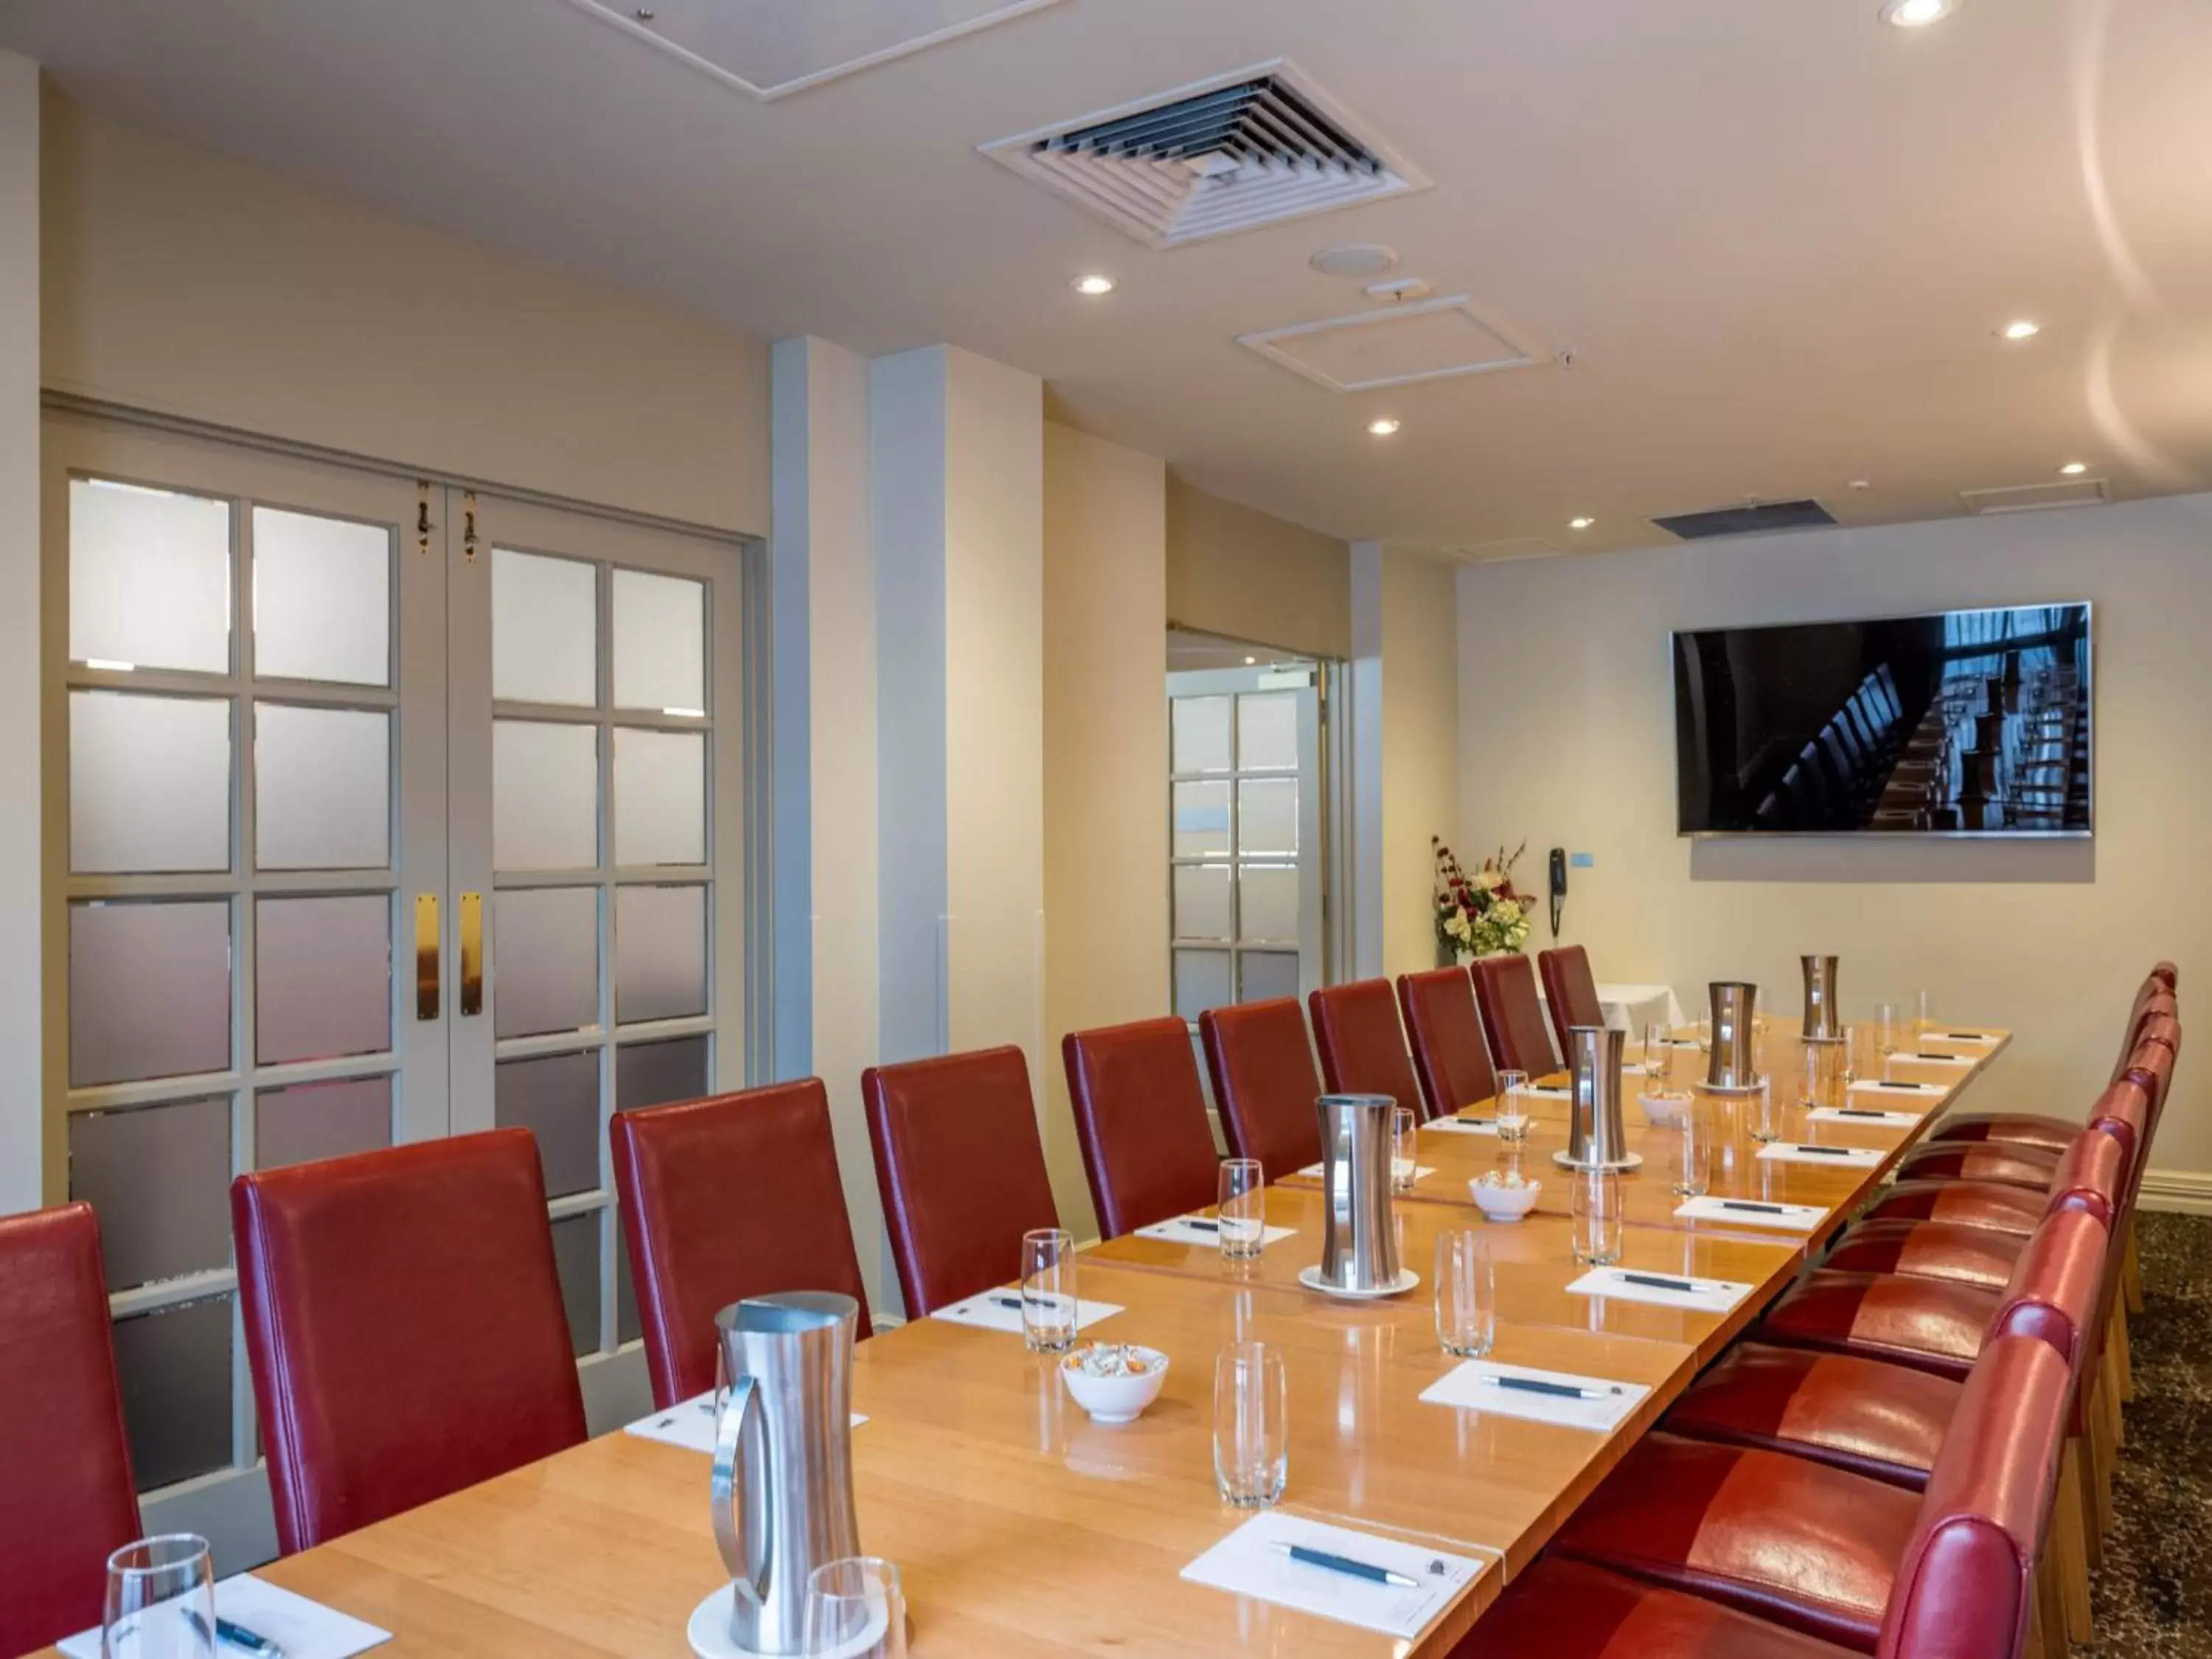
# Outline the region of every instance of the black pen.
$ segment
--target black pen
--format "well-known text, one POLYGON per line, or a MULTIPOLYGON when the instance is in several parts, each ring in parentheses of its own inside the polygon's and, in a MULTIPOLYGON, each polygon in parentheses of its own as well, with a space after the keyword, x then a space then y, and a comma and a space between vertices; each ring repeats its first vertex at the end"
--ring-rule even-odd
POLYGON ((1178 1218, 1178 1224, 1197 1230, 1218 1233, 1219 1223, 1201 1218, 1182 1217, 1178 1218))
POLYGON ((1411 1589, 1419 1587, 1417 1580, 1389 1569, 1300 1545, 1278 1540, 1271 1547, 1298 1563, 1393 1587, 1411 1589))
POLYGON ((1717 1201, 1722 1207, 1736 1210, 1778 1214, 1790 1213, 1790 1206, 1771 1203, 1723 1199, 1717 1201))
POLYGON ((261 1656, 261 1659, 281 1659, 283 1650, 280 1645, 249 1628, 218 1616, 216 1622, 217 1634, 222 1641, 245 1652, 261 1656))
POLYGON ((1885 1112, 1873 1109, 1844 1107, 1832 1109, 1836 1115, 1885 1120, 1891 1115, 1885 1112))
POLYGON ((1921 1051, 1907 1056, 1908 1059, 1929 1062, 1955 1062, 1964 1058, 1960 1056, 1921 1051))
POLYGON ((1035 1297, 1018 1297, 1009 1296, 995 1296, 991 1298, 997 1305, 1019 1311, 1025 1304, 1048 1308, 1056 1307, 1058 1304, 1054 1298, 1035 1297))
MULTIPOLYGON (((1485 1384, 1504 1389, 1542 1395, 1549 1396, 1590 1401, 1607 1398, 1607 1390, 1587 1388, 1534 1379, 1483 1374, 1478 1380, 1485 1384)), ((1613 1385, 1608 1392, 1616 1395, 1623 1392, 1619 1385, 1613 1385)))
POLYGON ((1848 1158, 1856 1156, 1854 1149, 1796 1143, 1792 1145, 1792 1150, 1801 1153, 1848 1158))
POLYGON ((1616 1278, 1622 1282, 1649 1287, 1662 1288, 1694 1293, 1718 1288, 1690 1280, 1652 1274, 1623 1271, 1617 1273, 1616 1278))
POLYGON ((1885 1080, 1869 1085, 1873 1088, 1887 1090, 1902 1090, 1919 1091, 1940 1091, 1942 1085, 1915 1081, 1885 1080))
POLYGON ((1991 1040, 1988 1035, 1984 1033, 1953 1031, 1942 1034, 1948 1040, 1979 1042, 1991 1040))

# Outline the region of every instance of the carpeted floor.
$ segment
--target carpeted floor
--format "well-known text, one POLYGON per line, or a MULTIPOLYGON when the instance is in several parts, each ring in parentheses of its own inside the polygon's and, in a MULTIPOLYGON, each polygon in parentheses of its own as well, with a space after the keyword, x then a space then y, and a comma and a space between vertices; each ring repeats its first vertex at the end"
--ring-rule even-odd
POLYGON ((2099 1659, 2212 1659, 2212 1218, 2142 1212, 2137 1225, 2146 1307, 2129 1327, 2136 1398, 2126 1409, 2126 1441, 2117 1477, 2116 1523, 2094 1592, 2099 1659))

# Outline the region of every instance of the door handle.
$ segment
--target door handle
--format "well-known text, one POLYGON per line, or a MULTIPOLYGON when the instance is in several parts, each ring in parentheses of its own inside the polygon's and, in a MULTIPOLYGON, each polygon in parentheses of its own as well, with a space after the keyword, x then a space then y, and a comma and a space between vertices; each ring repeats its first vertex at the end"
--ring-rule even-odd
POLYGON ((459 895, 460 967, 461 979, 459 1015, 465 1018, 481 1015, 483 1005, 483 899, 480 892, 465 891, 459 895))
POLYGON ((418 894, 415 902, 416 1017, 419 1021, 436 1020, 440 1012, 440 951, 441 939, 437 896, 431 893, 418 894))

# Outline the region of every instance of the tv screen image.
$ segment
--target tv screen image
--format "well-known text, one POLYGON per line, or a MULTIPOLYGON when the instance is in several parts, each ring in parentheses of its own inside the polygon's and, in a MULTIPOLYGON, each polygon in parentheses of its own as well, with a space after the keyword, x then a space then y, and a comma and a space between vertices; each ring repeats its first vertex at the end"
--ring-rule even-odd
POLYGON ((1680 631, 1673 635, 1680 834, 2088 836, 2094 830, 2092 607, 2071 603, 1875 619, 1680 631))

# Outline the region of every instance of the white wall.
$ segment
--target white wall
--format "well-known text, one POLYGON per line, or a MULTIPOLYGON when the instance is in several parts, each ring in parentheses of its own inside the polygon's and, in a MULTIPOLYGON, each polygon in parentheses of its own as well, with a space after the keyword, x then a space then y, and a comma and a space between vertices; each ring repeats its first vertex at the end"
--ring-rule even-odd
POLYGON ((1204 492, 1170 476, 1166 483, 1166 611, 1177 625, 1281 647, 1297 653, 1344 660, 1353 653, 1347 544, 1204 492))
MULTIPOLYGON (((1595 854, 1595 868, 1573 872, 1565 936, 1588 944, 1601 978, 1673 982, 1689 1004, 1711 977, 1747 976, 1792 1013, 1801 997, 1798 954, 1838 951, 1847 1013, 1932 987, 1944 1018, 2001 1023, 2018 1030, 2015 1046, 1972 1090, 1971 1105, 2081 1113, 2112 1066, 2132 990, 2157 957, 2180 963, 2185 1006, 2205 992, 2212 880, 2203 843, 2212 806, 2206 720, 2212 701, 2212 495, 2088 509, 1470 568, 1460 574, 1460 828, 1470 848, 1528 839, 1534 859, 1553 844, 1595 854), (2095 604, 2098 836, 2090 842, 1678 840, 1674 833, 1670 629, 2087 599, 2095 604)), ((2195 1172, 2211 1200, 2212 1126, 2202 1072, 2185 1059, 2154 1158, 2154 1171, 2195 1172)))

